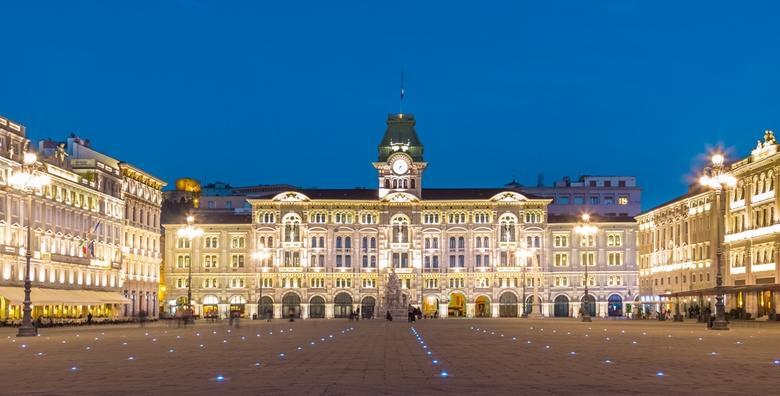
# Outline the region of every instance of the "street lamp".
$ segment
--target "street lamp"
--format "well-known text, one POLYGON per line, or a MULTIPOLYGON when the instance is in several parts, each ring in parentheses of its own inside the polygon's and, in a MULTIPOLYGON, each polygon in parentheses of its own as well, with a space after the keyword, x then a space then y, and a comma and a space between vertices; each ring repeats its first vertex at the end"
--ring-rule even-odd
MULTIPOLYGON (((259 307, 262 307, 262 302, 263 274, 264 268, 263 261, 267 259, 270 255, 270 254, 264 246, 265 245, 260 245, 260 249, 252 254, 252 259, 260 261, 259 282, 259 295, 258 299, 259 303, 259 307)), ((262 319, 265 317, 265 312, 259 312, 259 318, 262 319)))
MULTIPOLYGON (((203 229, 194 226, 194 216, 187 216, 187 226, 180 228, 177 232, 177 236, 181 238, 186 238, 190 241, 190 245, 194 252, 193 240, 203 234, 203 229)), ((188 280, 187 303, 187 307, 190 318, 192 317, 193 313, 191 299, 192 301, 192 268, 194 261, 194 257, 191 257, 190 261, 188 264, 188 280)))
POLYGON ((725 157, 721 154, 714 154, 711 159, 712 163, 712 167, 706 167, 699 181, 701 185, 715 191, 716 234, 717 236, 716 263, 717 268, 716 283, 716 316, 710 328, 713 330, 729 330, 725 315, 722 272, 722 251, 721 224, 725 215, 721 213, 721 199, 722 191, 726 188, 731 188, 736 185, 736 181, 735 177, 728 173, 724 167, 725 157))
POLYGON ((526 270, 528 258, 532 256, 532 252, 528 249, 522 248, 517 251, 517 257, 520 259, 522 267, 522 310, 521 317, 527 317, 526 298, 526 270))
POLYGON ((16 189, 27 194, 27 235, 25 251, 26 264, 25 269, 24 288, 25 298, 23 302, 23 316, 22 323, 17 333, 17 337, 30 336, 36 336, 37 332, 32 322, 31 311, 31 290, 30 269, 32 254, 31 234, 32 224, 32 197, 36 191, 51 183, 49 176, 41 171, 36 170, 37 157, 35 153, 31 152, 25 152, 23 158, 23 163, 21 168, 13 173, 9 179, 10 184, 16 189))
MULTIPOLYGON (((581 221, 575 228, 575 232, 581 237, 589 238, 588 237, 596 234, 598 230, 596 226, 590 224, 590 214, 584 213, 581 217, 581 221)), ((590 302, 590 298, 588 286, 589 277, 588 276, 588 263, 586 262, 580 264, 585 264, 585 295, 583 300, 582 319, 581 317, 582 322, 591 322, 591 318, 588 306, 590 302)))

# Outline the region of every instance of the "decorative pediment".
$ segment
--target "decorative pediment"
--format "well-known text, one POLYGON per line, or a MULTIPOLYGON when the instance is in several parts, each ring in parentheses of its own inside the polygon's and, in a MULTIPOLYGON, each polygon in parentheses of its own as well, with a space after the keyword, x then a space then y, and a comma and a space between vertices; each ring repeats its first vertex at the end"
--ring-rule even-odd
POLYGON ((394 193, 387 194, 382 200, 385 202, 403 203, 410 202, 419 202, 419 198, 411 194, 403 192, 392 192, 394 193))
POLYGON ((505 191, 507 192, 502 192, 493 196, 490 200, 496 202, 518 202, 527 201, 527 198, 521 194, 515 192, 509 191, 505 191))
POLYGON ((298 192, 290 191, 286 191, 288 192, 283 192, 276 195, 272 200, 278 202, 303 202, 310 201, 310 198, 303 194, 298 192))

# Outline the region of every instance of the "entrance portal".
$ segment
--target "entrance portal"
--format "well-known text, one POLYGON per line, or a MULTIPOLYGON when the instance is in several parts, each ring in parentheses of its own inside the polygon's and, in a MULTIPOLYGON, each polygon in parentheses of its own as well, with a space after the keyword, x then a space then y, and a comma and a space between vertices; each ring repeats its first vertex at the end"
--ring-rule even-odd
POLYGON ((334 318, 348 318, 352 311, 352 297, 348 294, 343 292, 336 295, 334 299, 334 318))
POLYGON ((489 299, 485 296, 479 296, 475 301, 475 316, 481 318, 490 317, 490 303, 489 299))
POLYGON ((310 300, 309 311, 309 318, 325 318, 325 300, 319 296, 315 296, 310 300))
POLYGON ((294 318, 300 318, 301 313, 301 309, 300 305, 301 301, 300 297, 294 293, 288 293, 282 297, 282 314, 284 318, 288 318, 292 316, 294 318))
POLYGON ((554 299, 554 317, 569 317, 569 299, 564 295, 560 295, 554 299))
MULTIPOLYGON (((616 294, 614 294, 609 296, 608 301, 608 316, 613 317, 618 317, 623 316, 623 302, 622 297, 616 294)), ((686 312, 683 308, 682 312, 686 312)))
POLYGON ((374 314, 376 302, 375 298, 369 296, 370 297, 363 298, 361 305, 361 310, 360 314, 363 319, 370 319, 374 317, 374 314))
POLYGON ((273 301, 269 296, 263 296, 258 303, 258 317, 261 319, 268 319, 273 318, 273 301))
POLYGON ((518 300, 516 294, 509 292, 505 292, 500 296, 499 301, 499 311, 500 317, 518 317, 518 309, 517 304, 518 300))
POLYGON ((449 295, 448 312, 448 317, 465 317, 465 298, 463 294, 459 293, 453 293, 449 295))

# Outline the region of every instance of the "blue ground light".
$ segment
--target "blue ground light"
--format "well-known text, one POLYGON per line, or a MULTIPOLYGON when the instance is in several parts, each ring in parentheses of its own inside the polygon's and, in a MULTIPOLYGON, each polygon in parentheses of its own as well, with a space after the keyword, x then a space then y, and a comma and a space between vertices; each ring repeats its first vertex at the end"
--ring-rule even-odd
POLYGON ((215 378, 215 379, 217 382, 221 382, 225 380, 225 377, 222 375, 217 375, 215 378))
POLYGON ((660 372, 660 371, 656 373, 656 376, 661 377, 665 376, 664 372, 660 372))
POLYGON ((448 377, 449 374, 447 373, 449 372, 443 371, 440 374, 440 376, 444 378, 448 377))

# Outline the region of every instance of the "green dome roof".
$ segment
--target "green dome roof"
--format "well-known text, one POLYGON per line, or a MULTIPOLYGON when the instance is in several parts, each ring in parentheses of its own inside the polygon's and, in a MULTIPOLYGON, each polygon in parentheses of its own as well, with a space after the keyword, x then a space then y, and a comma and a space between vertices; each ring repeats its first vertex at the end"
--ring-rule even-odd
POLYGON ((387 128, 381 142, 378 147, 378 160, 381 162, 387 160, 389 156, 395 152, 400 151, 406 152, 415 161, 423 161, 423 152, 424 148, 415 130, 415 120, 413 114, 389 114, 386 122, 387 128))

